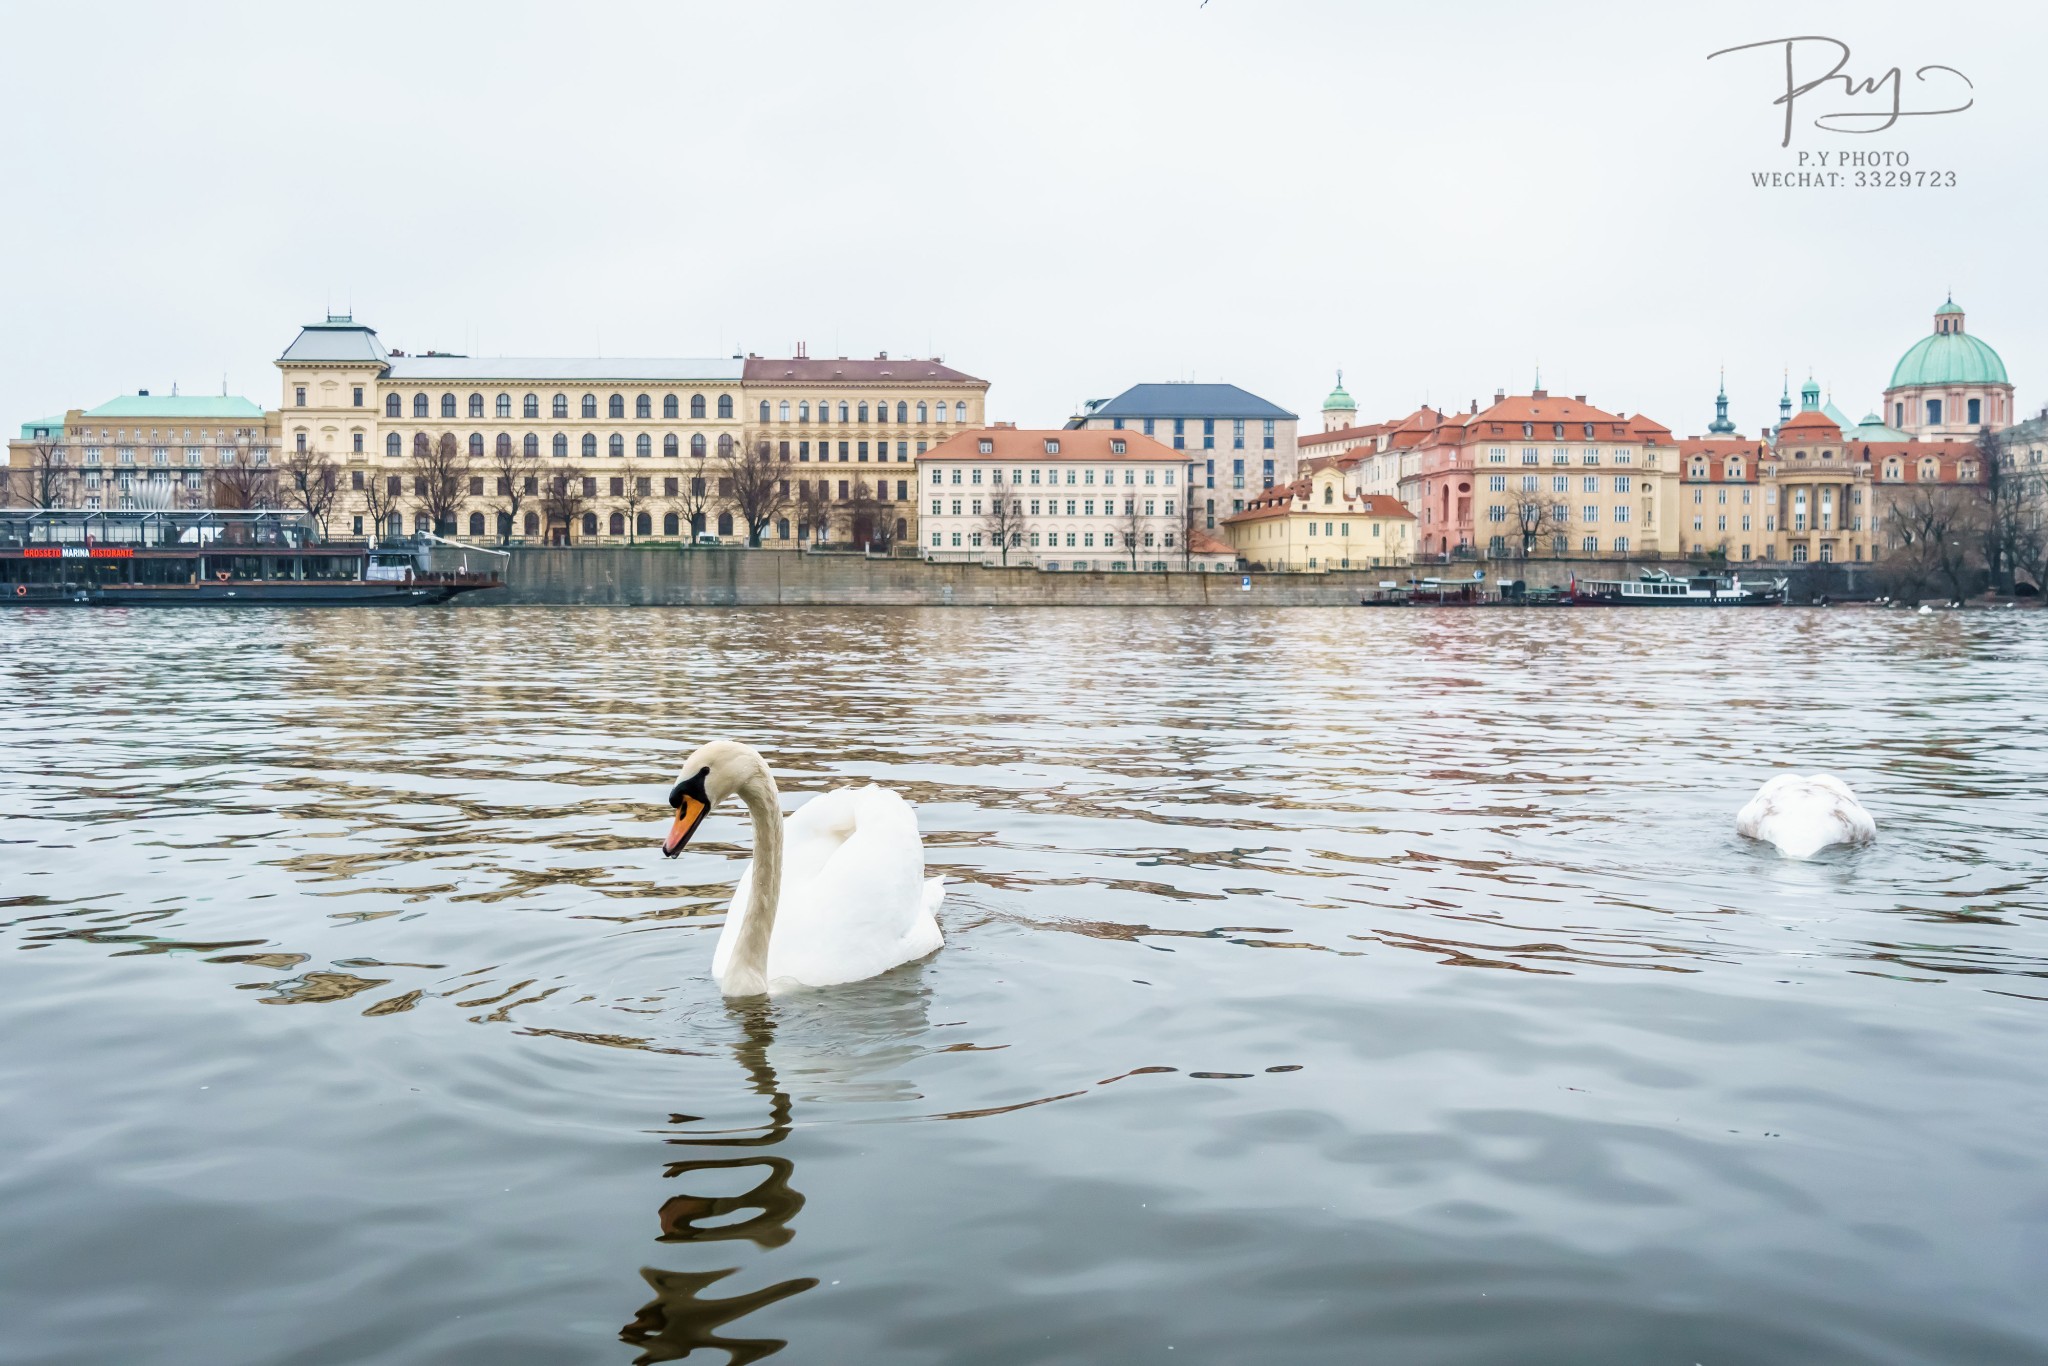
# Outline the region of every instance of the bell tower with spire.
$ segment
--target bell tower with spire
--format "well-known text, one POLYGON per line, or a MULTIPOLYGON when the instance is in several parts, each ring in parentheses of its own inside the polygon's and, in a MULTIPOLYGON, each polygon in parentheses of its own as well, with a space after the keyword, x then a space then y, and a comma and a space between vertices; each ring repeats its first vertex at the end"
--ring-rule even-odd
POLYGON ((1784 373, 1784 385, 1779 406, 1779 418, 1777 426, 1773 428, 1773 436, 1778 428, 1783 426, 1791 420, 1793 410, 1789 387, 1789 368, 1784 373))
POLYGON ((1336 373, 1336 385, 1326 398, 1322 408, 1322 415, 1325 432, 1337 431, 1357 425, 1357 403, 1344 388, 1342 372, 1340 368, 1336 373))
POLYGON ((1728 416, 1728 399, 1725 389, 1725 366, 1721 373, 1720 387, 1716 399, 1716 417, 1707 429, 1712 437, 1722 438, 1733 436, 1737 429, 1728 416))

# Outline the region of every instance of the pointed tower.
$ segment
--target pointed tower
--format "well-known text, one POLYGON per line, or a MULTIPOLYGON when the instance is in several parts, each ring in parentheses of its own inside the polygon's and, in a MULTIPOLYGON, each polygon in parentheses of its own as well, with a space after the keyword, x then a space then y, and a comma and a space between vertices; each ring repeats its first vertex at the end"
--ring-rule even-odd
POLYGON ((1800 408, 1800 412, 1814 412, 1820 410, 1821 389, 1810 373, 1807 382, 1802 386, 1800 408))
POLYGON ((1722 369, 1720 386, 1716 400, 1716 416, 1708 429, 1711 436, 1719 438, 1735 435, 1736 429, 1728 416, 1728 399, 1725 389, 1725 368, 1722 369))
POLYGON ((1789 386, 1789 369, 1785 373, 1784 385, 1779 406, 1779 420, 1777 426, 1773 428, 1773 436, 1778 428, 1790 421, 1793 412, 1789 386))
POLYGON ((1336 384, 1321 408, 1325 433, 1357 425, 1357 404, 1344 388, 1341 369, 1336 372, 1336 384))

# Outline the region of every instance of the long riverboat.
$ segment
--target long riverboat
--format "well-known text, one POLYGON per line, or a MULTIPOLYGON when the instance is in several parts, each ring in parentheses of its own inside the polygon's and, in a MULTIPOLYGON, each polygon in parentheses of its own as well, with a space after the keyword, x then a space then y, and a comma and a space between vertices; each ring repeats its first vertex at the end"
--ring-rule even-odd
POLYGON ((0 602, 28 605, 156 606, 161 605, 425 605, 444 602, 460 593, 500 586, 503 552, 423 535, 376 544, 325 541, 312 519, 276 510, 113 511, 47 509, 0 513, 0 602))
POLYGON ((1569 590, 1569 602, 1579 606, 1731 607, 1781 605, 1784 601, 1788 580, 1779 577, 1762 585, 1745 585, 1739 575, 1697 573, 1681 577, 1662 570, 1646 570, 1635 580, 1574 579, 1569 590))

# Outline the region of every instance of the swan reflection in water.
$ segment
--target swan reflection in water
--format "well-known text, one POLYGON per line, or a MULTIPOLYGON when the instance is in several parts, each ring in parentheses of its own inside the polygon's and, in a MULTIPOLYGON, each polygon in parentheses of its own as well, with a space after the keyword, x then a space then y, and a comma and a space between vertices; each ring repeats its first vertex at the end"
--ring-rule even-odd
MULTIPOLYGON (((782 1144, 794 1127, 792 1089, 807 1107, 914 1100, 919 1096, 901 1069, 930 1051, 927 991, 914 969, 826 991, 727 1002, 726 1010, 741 1032, 732 1049, 754 1092, 768 1103, 764 1122, 738 1130, 687 1132, 664 1139, 668 1145, 694 1150, 692 1156, 667 1163, 662 1176, 684 1186, 660 1205, 658 1241, 665 1244, 713 1244, 744 1240, 769 1253, 790 1243, 805 1197, 793 1185, 795 1163, 770 1149, 782 1144), (688 1185, 696 1173, 758 1175, 754 1185, 737 1195, 700 1195, 688 1185)), ((700 1348, 718 1348, 733 1366, 759 1361, 788 1345, 786 1339, 723 1337, 719 1331, 747 1314, 817 1286, 817 1277, 790 1278, 755 1291, 722 1297, 704 1293, 740 1269, 727 1266, 698 1272, 642 1268, 641 1275, 655 1294, 620 1332, 621 1340, 642 1350, 634 1366, 681 1360, 700 1348)), ((670 1123, 687 1126, 694 1117, 676 1115, 670 1123)))

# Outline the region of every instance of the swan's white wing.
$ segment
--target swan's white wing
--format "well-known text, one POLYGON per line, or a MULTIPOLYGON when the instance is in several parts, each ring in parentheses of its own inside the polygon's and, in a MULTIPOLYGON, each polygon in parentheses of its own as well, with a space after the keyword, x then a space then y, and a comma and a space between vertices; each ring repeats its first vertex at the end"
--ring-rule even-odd
MULTIPOLYGON (((781 898, 784 911, 792 902, 792 889, 808 886, 856 828, 856 808, 853 789, 840 789, 813 798, 784 818, 783 876, 781 898)), ((744 920, 755 870, 751 859, 738 881, 714 955, 712 970, 714 977, 722 977, 744 920)), ((783 932, 779 917, 775 937, 780 940, 783 932)))
POLYGON ((897 794, 872 786, 828 794, 818 802, 839 798, 830 814, 832 829, 852 828, 823 861, 799 881, 787 874, 769 954, 768 980, 822 986, 865 979, 935 951, 942 943, 923 875, 923 850, 912 809, 897 794))

